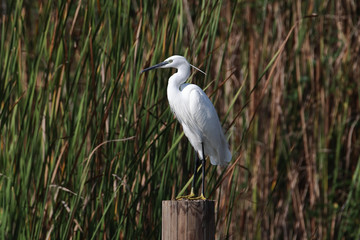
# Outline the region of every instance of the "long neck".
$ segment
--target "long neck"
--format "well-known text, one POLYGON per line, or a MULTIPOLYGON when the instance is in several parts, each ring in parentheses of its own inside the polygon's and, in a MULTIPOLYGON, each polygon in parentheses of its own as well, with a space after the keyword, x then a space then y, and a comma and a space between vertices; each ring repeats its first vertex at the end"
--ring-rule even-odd
POLYGON ((171 88, 176 88, 178 91, 182 84, 186 82, 186 81, 190 75, 190 66, 188 66, 184 65, 184 66, 179 67, 177 72, 170 77, 168 83, 168 89, 171 88))
POLYGON ((167 91, 167 95, 170 107, 175 114, 176 116, 177 114, 177 108, 176 106, 178 102, 179 97, 181 97, 181 95, 180 86, 185 83, 185 82, 188 78, 190 75, 190 66, 183 66, 177 69, 179 70, 169 78, 168 82, 167 91))

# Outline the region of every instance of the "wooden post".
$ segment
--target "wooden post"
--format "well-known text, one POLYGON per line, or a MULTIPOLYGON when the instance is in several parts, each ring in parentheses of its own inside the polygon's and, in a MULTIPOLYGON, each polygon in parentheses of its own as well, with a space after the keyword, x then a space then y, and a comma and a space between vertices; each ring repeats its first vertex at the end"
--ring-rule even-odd
POLYGON ((214 213, 215 201, 211 200, 178 200, 180 201, 172 200, 162 201, 162 240, 215 240, 215 215, 214 213))

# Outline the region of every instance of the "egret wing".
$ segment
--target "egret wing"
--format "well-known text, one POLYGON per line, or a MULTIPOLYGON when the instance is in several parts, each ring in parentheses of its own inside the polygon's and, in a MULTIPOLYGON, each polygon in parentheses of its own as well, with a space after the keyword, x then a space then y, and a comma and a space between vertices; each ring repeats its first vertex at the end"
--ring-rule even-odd
POLYGON ((191 120, 192 124, 197 131, 201 134, 200 137, 204 143, 204 148, 205 154, 210 156, 211 163, 214 165, 224 165, 231 160, 231 154, 228 148, 228 145, 223 132, 218 116, 214 107, 212 103, 205 93, 198 87, 193 89, 190 93, 189 114, 191 116, 191 120))
POLYGON ((215 109, 209 98, 207 96, 200 88, 196 89, 196 88, 191 91, 189 100, 190 100, 189 104, 190 108, 190 115, 192 119, 192 122, 200 129, 203 134, 213 131, 214 129, 218 127, 218 122, 219 122, 217 114, 215 109))
POLYGON ((212 147, 216 147, 216 141, 219 137, 220 131, 222 131, 218 116, 214 107, 212 103, 205 93, 199 88, 196 88, 191 91, 190 96, 190 113, 191 119, 193 123, 197 128, 201 135, 201 137, 204 141, 208 141, 212 146, 212 147))

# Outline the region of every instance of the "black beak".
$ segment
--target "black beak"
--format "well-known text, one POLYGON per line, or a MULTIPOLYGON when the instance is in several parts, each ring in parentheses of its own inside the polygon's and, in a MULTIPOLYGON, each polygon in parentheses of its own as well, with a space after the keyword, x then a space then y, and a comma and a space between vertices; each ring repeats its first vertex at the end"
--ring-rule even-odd
POLYGON ((144 69, 140 72, 140 74, 147 71, 158 68, 165 65, 169 63, 169 62, 164 61, 164 62, 159 63, 148 68, 144 69))

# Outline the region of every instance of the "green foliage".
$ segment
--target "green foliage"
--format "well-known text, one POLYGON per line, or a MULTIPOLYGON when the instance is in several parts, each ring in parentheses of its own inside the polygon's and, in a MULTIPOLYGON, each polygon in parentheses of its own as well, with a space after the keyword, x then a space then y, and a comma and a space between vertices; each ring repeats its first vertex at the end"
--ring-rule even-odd
POLYGON ((189 181, 193 167, 193 151, 169 109, 166 97, 166 84, 172 70, 153 71, 140 75, 140 70, 175 54, 185 55, 191 63, 207 72, 206 76, 194 72, 190 80, 205 89, 216 107, 227 134, 234 159, 226 169, 207 165, 206 195, 217 200, 217 238, 271 239, 292 238, 340 239, 359 238, 360 164, 359 116, 360 106, 358 19, 359 4, 349 1, 338 3, 316 0, 308 2, 258 1, 254 2, 234 1, 71 1, 5 1, 1 2, 0 37, 0 234, 6 239, 159 239, 161 231, 161 201, 175 197, 189 181))

